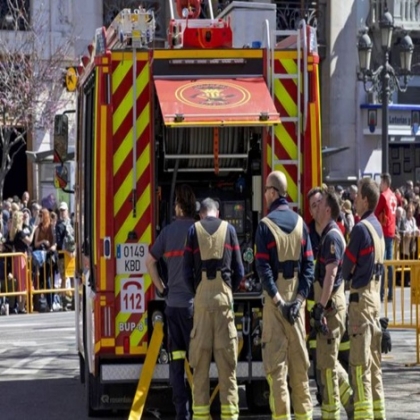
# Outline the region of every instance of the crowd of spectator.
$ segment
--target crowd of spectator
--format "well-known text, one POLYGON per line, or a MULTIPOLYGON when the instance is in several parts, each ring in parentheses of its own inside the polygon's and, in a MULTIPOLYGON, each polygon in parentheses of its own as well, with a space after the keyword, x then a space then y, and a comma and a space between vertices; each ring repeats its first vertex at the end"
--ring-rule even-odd
MULTIPOLYGON (((385 232, 385 236, 392 237, 401 246, 394 248, 392 256, 395 258, 411 259, 415 256, 417 242, 416 238, 420 235, 420 180, 415 184, 410 180, 404 185, 395 189, 391 183, 391 178, 387 173, 385 177, 389 182, 388 186, 395 196, 395 202, 391 196, 389 205, 391 211, 395 218, 395 230, 392 232, 385 232), (400 254, 396 256, 396 251, 400 254)), ((342 209, 338 225, 347 238, 355 224, 360 220, 360 216, 356 212, 354 204, 355 197, 357 193, 357 185, 351 185, 347 188, 338 185, 329 187, 334 190, 341 199, 342 209)), ((378 203, 378 207, 376 213, 383 225, 385 220, 381 220, 381 203, 378 203)), ((383 194, 385 188, 383 178, 382 179, 381 193, 383 194)))
MULTIPOLYGON (((69 214, 68 204, 64 202, 57 203, 53 193, 46 197, 40 203, 30 199, 29 192, 24 192, 21 198, 14 196, 3 201, 0 222, 0 284, 2 293, 26 292, 28 287, 52 292, 34 293, 34 309, 42 312, 62 310, 67 310, 72 307, 72 293, 54 293, 54 289, 71 288, 71 281, 66 277, 64 261, 66 253, 70 258, 74 256, 75 248, 73 221, 69 214), (32 269, 27 277, 27 273, 30 266, 32 269)), ((18 296, 12 296, 0 297, 0 313, 25 313, 28 309, 25 293, 18 296)))

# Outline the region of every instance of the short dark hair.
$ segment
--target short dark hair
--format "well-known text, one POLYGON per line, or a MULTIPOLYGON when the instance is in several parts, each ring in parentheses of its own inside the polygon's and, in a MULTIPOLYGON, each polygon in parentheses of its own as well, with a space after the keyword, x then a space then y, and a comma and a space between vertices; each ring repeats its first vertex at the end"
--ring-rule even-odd
POLYGON ((365 177, 367 178, 362 178, 359 182, 359 193, 362 199, 367 198, 368 208, 370 211, 374 211, 376 207, 379 200, 379 188, 376 182, 371 178, 365 177))
POLYGON ((382 174, 381 175, 381 180, 386 183, 389 188, 391 185, 391 175, 388 173, 384 173, 382 174))
POLYGON ((323 197, 324 195, 326 201, 326 205, 330 208, 331 212, 331 216, 333 220, 337 220, 340 214, 340 200, 337 194, 334 192, 327 190, 323 190, 323 197))
POLYGON ((185 183, 181 185, 177 186, 175 193, 175 201, 180 207, 182 211, 186 217, 191 217, 191 218, 195 216, 196 208, 196 198, 194 193, 191 187, 185 183))
POLYGON ((309 200, 315 195, 318 193, 324 194, 323 193, 324 189, 322 187, 316 186, 317 187, 313 187, 307 194, 307 199, 309 200))
POLYGON ((210 211, 217 211, 219 210, 219 206, 217 202, 211 198, 207 198, 203 200, 200 205, 200 213, 202 214, 206 214, 210 211))

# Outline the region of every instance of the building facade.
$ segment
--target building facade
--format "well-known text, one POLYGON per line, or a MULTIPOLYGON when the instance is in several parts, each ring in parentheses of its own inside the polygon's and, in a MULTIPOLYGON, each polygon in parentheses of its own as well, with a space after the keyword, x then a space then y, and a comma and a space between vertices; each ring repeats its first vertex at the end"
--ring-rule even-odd
POLYGON ((382 119, 381 106, 376 95, 366 93, 362 82, 358 80, 358 65, 357 36, 362 28, 368 27, 370 36, 374 43, 374 49, 372 53, 372 68, 377 69, 381 63, 383 54, 380 47, 380 35, 379 22, 387 6, 394 19, 395 33, 390 54, 390 63, 398 71, 400 65, 398 42, 404 28, 410 35, 415 47, 412 66, 413 76, 409 81, 407 92, 394 92, 389 108, 389 134, 388 138, 389 156, 389 169, 396 187, 409 179, 420 181, 420 133, 415 133, 411 125, 416 117, 420 103, 420 3, 416 0, 349 0, 344 2, 340 0, 331 0, 327 2, 326 25, 326 55, 321 65, 322 71, 322 127, 323 145, 335 147, 349 147, 345 151, 325 159, 324 166, 326 183, 351 182, 365 175, 378 177, 381 172, 382 144, 381 123, 382 119), (373 115, 377 117, 375 127, 371 124, 373 115))

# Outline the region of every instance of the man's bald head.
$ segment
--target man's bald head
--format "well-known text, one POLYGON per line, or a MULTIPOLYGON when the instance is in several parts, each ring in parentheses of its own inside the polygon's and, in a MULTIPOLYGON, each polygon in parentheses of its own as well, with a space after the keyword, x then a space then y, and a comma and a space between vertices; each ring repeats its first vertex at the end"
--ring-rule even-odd
POLYGON ((280 171, 273 171, 268 175, 267 179, 266 186, 271 186, 278 192, 280 196, 285 197, 287 194, 287 179, 284 173, 280 171))

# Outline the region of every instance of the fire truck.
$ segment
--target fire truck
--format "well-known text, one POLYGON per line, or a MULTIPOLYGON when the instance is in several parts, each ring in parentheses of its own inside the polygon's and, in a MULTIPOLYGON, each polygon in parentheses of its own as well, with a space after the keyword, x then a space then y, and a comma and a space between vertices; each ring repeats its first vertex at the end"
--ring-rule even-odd
MULTIPOLYGON (((263 192, 264 180, 271 170, 281 170, 287 175, 290 206, 305 215, 307 211, 304 198, 309 189, 321 183, 320 106, 316 31, 301 21, 294 31, 276 31, 276 5, 234 1, 216 18, 210 6, 204 19, 191 2, 168 3, 170 15, 167 40, 163 43, 155 40, 156 20, 152 10, 123 9, 108 28, 99 28, 78 69, 75 212, 77 239, 79 246, 77 268, 80 293, 76 293, 77 341, 80 363, 81 380, 85 383, 88 414, 92 415, 99 410, 129 409, 139 394, 142 407, 151 387, 168 387, 169 368, 164 315, 164 300, 158 298, 145 266, 148 250, 163 227, 172 221, 175 185, 186 182, 194 188, 198 201, 210 196, 218 201, 221 217, 236 228, 246 273, 241 289, 235 293, 236 324, 242 340, 237 373, 238 383, 245 385, 249 410, 268 407, 261 353, 262 291, 254 266, 254 234, 259 221, 266 211, 263 192)), ((217 385, 217 368, 211 364, 210 376, 217 385)))

